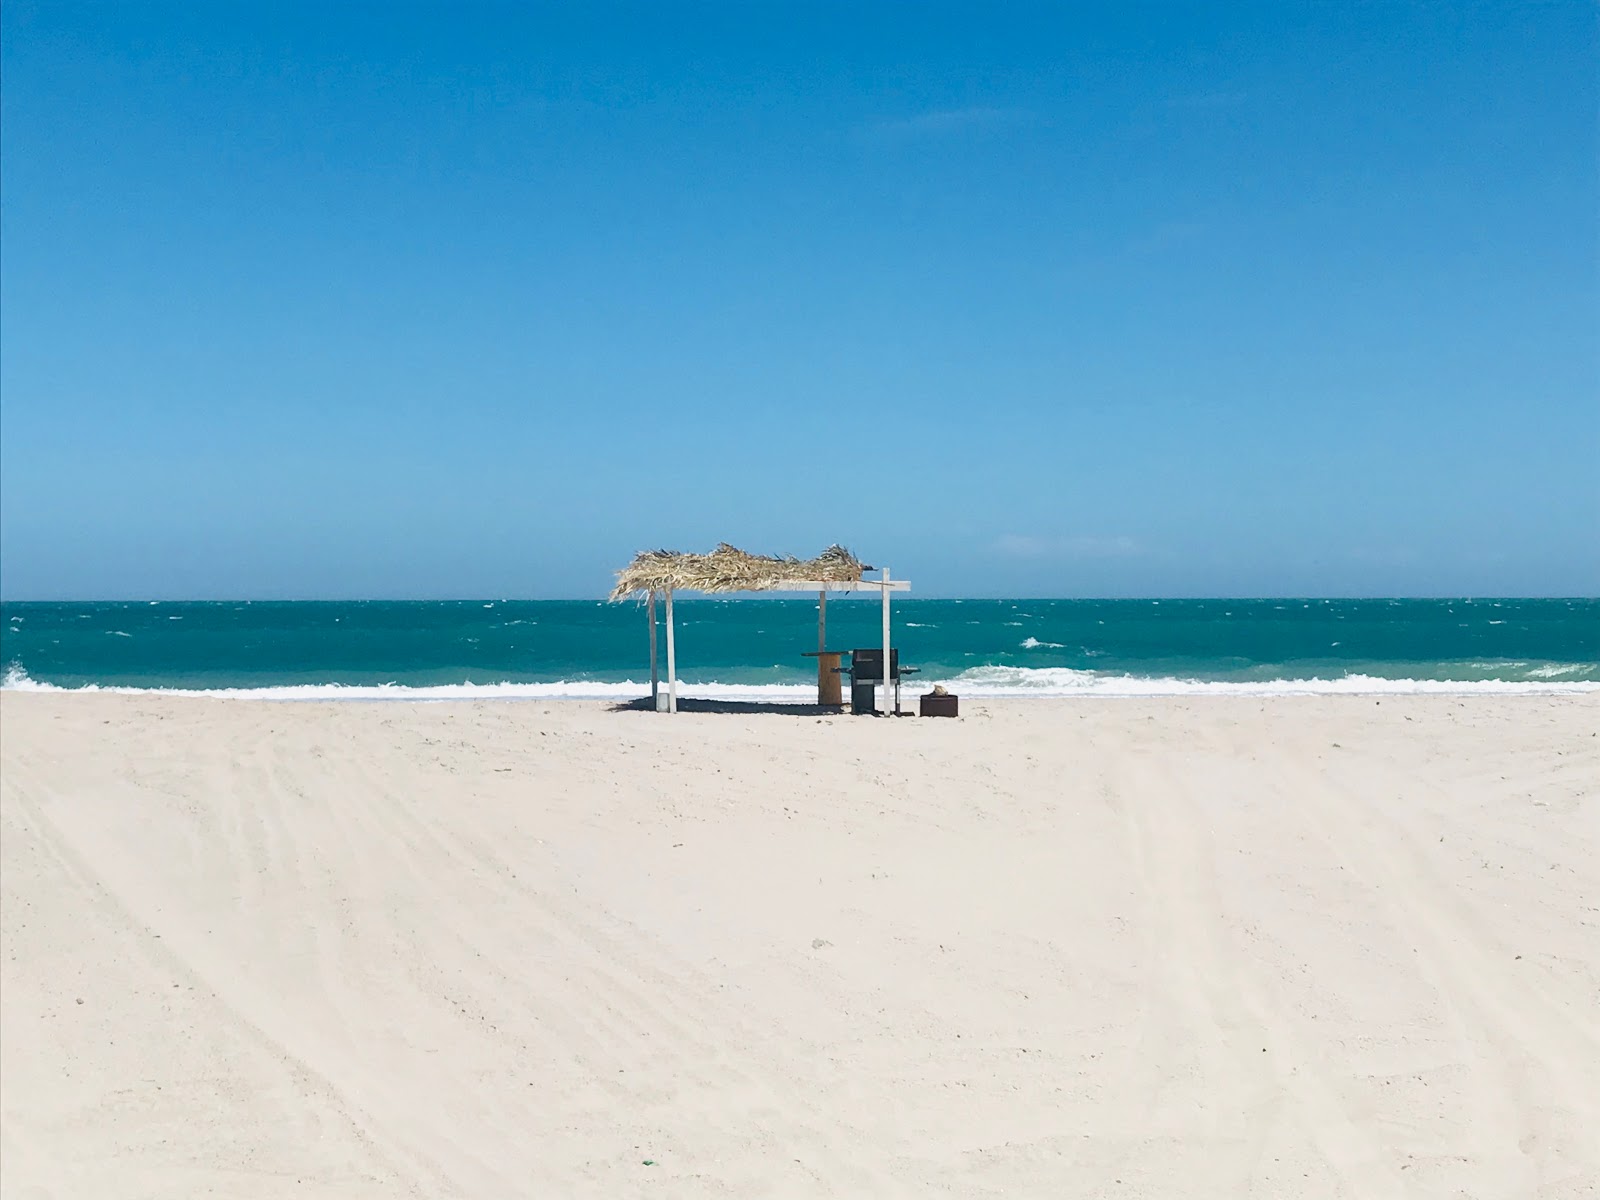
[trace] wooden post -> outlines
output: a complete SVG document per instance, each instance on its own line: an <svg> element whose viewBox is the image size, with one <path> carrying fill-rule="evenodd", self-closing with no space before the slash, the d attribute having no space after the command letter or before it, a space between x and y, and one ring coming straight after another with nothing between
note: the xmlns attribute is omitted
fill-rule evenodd
<svg viewBox="0 0 1600 1200"><path fill-rule="evenodd" d="M890 704L892 668L890 600L891 591L890 584L891 578L889 569L885 567L882 572L882 625L883 647L883 695L882 710L885 715L889 715L891 711Z"/></svg>
<svg viewBox="0 0 1600 1200"><path fill-rule="evenodd" d="M817 660L818 684L818 705L824 707L839 706L842 702L841 686L842 681L836 669L840 660L840 655L826 653L826 615L827 593L825 588L819 591L818 647Z"/></svg>
<svg viewBox="0 0 1600 1200"><path fill-rule="evenodd" d="M665 591L666 645L668 680L668 713L677 713L676 671L675 666L675 638L673 592L669 586Z"/></svg>
<svg viewBox="0 0 1600 1200"><path fill-rule="evenodd" d="M655 711L659 694L659 666L656 592L653 588L649 594L648 605L651 682L651 709Z"/></svg>

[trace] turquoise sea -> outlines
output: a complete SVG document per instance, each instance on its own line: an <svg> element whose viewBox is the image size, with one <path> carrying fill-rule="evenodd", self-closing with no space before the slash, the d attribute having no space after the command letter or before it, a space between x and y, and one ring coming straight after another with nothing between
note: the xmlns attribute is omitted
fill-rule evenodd
<svg viewBox="0 0 1600 1200"><path fill-rule="evenodd" d="M894 605L895 639L905 663L921 667L916 688L938 681L965 695L1166 694L1192 692L1480 691L1600 691L1600 599L1478 600L901 600ZM256 694L280 698L509 696L631 698L648 689L648 628L643 608L633 603L479 600L447 602L8 603L0 606L0 662L8 689L162 689ZM677 606L677 662L689 696L769 699L814 696L816 632L816 600L681 599ZM875 600L835 598L828 609L829 647L872 646L880 640L880 610Z"/></svg>

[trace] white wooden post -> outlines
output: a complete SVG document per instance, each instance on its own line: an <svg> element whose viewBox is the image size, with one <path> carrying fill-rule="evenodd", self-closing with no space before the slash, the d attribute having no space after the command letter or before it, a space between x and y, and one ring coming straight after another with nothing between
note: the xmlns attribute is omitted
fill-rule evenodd
<svg viewBox="0 0 1600 1200"><path fill-rule="evenodd" d="M677 713L676 671L675 666L675 639L673 593L669 586L665 591L666 644L668 679L668 713Z"/></svg>
<svg viewBox="0 0 1600 1200"><path fill-rule="evenodd" d="M659 694L659 669L656 590L652 589L649 594L648 605L651 682L651 708L655 711Z"/></svg>
<svg viewBox="0 0 1600 1200"><path fill-rule="evenodd" d="M885 567L882 572L882 624L883 646L883 693L882 712L886 715L891 714L891 682L892 670L891 649L890 584L891 578L889 569Z"/></svg>

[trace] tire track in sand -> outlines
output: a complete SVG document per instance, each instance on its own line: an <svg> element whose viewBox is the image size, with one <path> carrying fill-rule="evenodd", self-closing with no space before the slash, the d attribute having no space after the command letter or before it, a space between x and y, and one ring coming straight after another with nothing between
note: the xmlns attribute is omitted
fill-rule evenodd
<svg viewBox="0 0 1600 1200"><path fill-rule="evenodd" d="M1286 761L1282 769L1291 786L1334 786L1341 820L1326 820L1308 805L1301 816L1410 937L1421 969L1432 983L1457 1039L1479 1070L1498 1079L1500 1089L1521 1100L1481 1111L1480 1124L1487 1131L1500 1131L1515 1114L1550 1114L1546 1097L1553 1092L1561 1104L1557 1116L1570 1115L1569 1143L1553 1146L1560 1158L1577 1151L1600 1125L1600 1037L1563 1006L1508 969L1504 956L1485 949L1479 929L1449 883L1441 878L1428 858L1393 821L1385 821L1362 787L1350 784L1338 770L1317 773ZM1514 1146L1501 1151L1501 1170L1515 1175L1522 1156L1549 1143L1562 1131L1524 1123ZM1532 1158L1538 1189L1575 1181L1593 1166L1576 1165L1549 1175L1543 1155ZM1381 823L1392 836L1376 834Z"/></svg>
<svg viewBox="0 0 1600 1200"><path fill-rule="evenodd" d="M1142 804L1131 799L1124 804L1132 853L1156 930L1154 943L1179 955L1157 973L1157 988L1182 1015L1183 1030L1199 1041L1201 1058L1211 1078L1235 1080L1244 1097L1239 1107L1243 1126L1227 1156L1232 1165L1226 1172L1240 1192L1259 1174L1265 1145L1274 1122L1289 1114L1349 1193L1367 1200L1403 1200L1407 1193L1401 1176L1383 1162L1375 1141L1352 1118L1335 1087L1317 1069L1314 1056L1296 1051L1293 1021L1276 1011L1243 957L1229 948L1229 931L1220 922L1224 910L1214 868L1214 837L1191 794L1195 783L1160 772L1139 759L1123 768L1127 796L1146 798ZM1220 1149L1208 1142L1208 1157Z"/></svg>
<svg viewBox="0 0 1600 1200"><path fill-rule="evenodd" d="M351 826L345 836L369 846L406 847L410 876L421 882L448 874L440 864L459 864L455 878L471 878L473 891L452 887L429 892L455 938L469 954L489 996L513 999L525 1027L560 1029L554 1044L566 1055L581 1046L580 1060L613 1102L682 1103L690 1095L738 1096L738 1103L727 1105L748 1137L756 1134L749 1117L764 1114L795 1143L782 1153L785 1163L796 1159L815 1183L855 1193L896 1194L895 1181L858 1165L874 1155L859 1131L838 1122L816 1102L801 1082L806 1072L779 1047L780 1035L759 1029L725 1003L716 984L682 962L662 954L656 942L600 910L563 902L554 887L530 883L526 864L511 864L489 840L468 830L468 821L444 823L421 818L412 799L418 781L399 781L361 760L337 755L322 764L334 777L330 793L358 803L342 805L340 819ZM475 934L483 906L514 909L525 935L527 961L560 961L563 976L557 988L495 962L502 949ZM639 1093L637 1084L616 1080L653 1074L679 1082L678 1095ZM702 1034L712 1028L727 1034L712 1042ZM861 1152L846 1156L840 1148L852 1146Z"/></svg>
<svg viewBox="0 0 1600 1200"><path fill-rule="evenodd" d="M134 938L146 958L159 963L173 976L187 981L197 995L210 997L217 1020L236 1029L242 1038L282 1066L300 1089L316 1096L346 1122L349 1133L378 1163L387 1168L407 1195L421 1198L456 1194L439 1165L385 1138L373 1116L351 1101L332 1081L294 1051L273 1027L272 1015L244 995L230 994L175 946L183 937L157 933L137 903L133 902L76 847L71 837L53 821L43 805L32 797L28 769L15 762L8 764L6 784L20 828L107 917L110 924Z"/></svg>

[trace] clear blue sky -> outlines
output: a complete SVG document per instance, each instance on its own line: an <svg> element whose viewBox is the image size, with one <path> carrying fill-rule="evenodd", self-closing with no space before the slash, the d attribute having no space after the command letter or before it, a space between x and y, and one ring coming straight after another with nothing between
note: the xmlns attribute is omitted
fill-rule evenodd
<svg viewBox="0 0 1600 1200"><path fill-rule="evenodd" d="M577 5L242 2L7 3L3 11L3 355L0 359L0 587L7 597L597 596L635 548L715 544L811 554L836 538L941 595L1586 594L1600 593L1600 365L1597 361L1596 17L1589 2L1530 4Z"/></svg>

